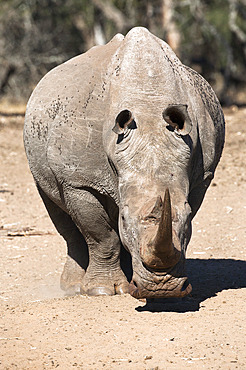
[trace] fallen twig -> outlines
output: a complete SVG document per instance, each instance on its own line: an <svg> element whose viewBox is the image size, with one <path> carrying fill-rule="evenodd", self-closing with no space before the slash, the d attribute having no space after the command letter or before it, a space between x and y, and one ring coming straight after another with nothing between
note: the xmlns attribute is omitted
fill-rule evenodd
<svg viewBox="0 0 246 370"><path fill-rule="evenodd" d="M49 231L42 231L36 230L32 228L28 227L24 227L20 229L5 229L0 227L0 236L9 237L14 237L33 236L52 235L54 235L55 234Z"/></svg>

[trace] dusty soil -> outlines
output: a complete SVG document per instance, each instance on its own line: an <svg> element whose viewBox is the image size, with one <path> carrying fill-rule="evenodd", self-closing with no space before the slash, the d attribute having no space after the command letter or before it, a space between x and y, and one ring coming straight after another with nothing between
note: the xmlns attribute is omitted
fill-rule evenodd
<svg viewBox="0 0 246 370"><path fill-rule="evenodd" d="M246 167L246 129L245 122L246 110L234 107L226 111L227 128L225 149L213 183L209 189L204 202L193 223L193 236L187 253L187 268L193 288L192 296L182 300L169 300L158 303L148 303L136 300L128 295L120 296L91 298L85 296L65 297L59 286L59 280L65 260L66 248L63 240L56 232L37 193L26 161L22 140L23 116L0 116L0 310L0 369L51 369L57 367L61 369L187 369L237 369L246 369L246 348L245 344L246 322Z"/></svg>

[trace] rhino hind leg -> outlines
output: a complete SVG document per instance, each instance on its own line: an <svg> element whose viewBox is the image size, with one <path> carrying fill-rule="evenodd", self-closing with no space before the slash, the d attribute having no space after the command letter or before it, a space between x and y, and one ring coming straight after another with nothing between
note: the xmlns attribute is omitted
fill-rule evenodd
<svg viewBox="0 0 246 370"><path fill-rule="evenodd" d="M84 275L88 265L88 249L87 244L83 236L69 215L53 202L49 198L38 185L38 190L53 223L59 233L65 240L67 244L67 256L60 282L61 289L65 291L68 295L83 294L82 284Z"/></svg>
<svg viewBox="0 0 246 370"><path fill-rule="evenodd" d="M85 238L88 247L89 255L88 267L83 278L82 288L85 293L89 295L106 295L123 294L128 292L129 284L126 277L121 268L120 254L121 252L121 243L117 231L117 227L118 209L109 198L98 193L92 189L70 189L65 190L64 197L65 203L70 215Z"/></svg>

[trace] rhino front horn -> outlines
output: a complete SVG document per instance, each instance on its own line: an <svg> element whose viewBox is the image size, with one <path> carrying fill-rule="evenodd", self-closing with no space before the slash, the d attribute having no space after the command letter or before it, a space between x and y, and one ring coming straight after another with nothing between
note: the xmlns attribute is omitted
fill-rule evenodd
<svg viewBox="0 0 246 370"><path fill-rule="evenodd" d="M161 270L169 268L174 266L180 259L181 255L181 251L175 248L173 241L172 219L171 208L171 203L170 194L168 189L166 189L163 203L160 221L157 232L155 238L146 245L141 248L141 257L145 265L150 268L154 270Z"/></svg>

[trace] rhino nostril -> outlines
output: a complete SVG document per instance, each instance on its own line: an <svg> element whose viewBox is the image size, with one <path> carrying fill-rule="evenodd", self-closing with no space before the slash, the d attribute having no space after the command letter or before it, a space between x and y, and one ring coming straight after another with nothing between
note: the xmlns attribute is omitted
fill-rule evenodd
<svg viewBox="0 0 246 370"><path fill-rule="evenodd" d="M135 298L139 299L140 297L140 292L137 284L135 280L132 280L130 284L129 285L129 293Z"/></svg>
<svg viewBox="0 0 246 370"><path fill-rule="evenodd" d="M183 292L187 289L190 284L188 280L189 279L186 279L181 289L181 292Z"/></svg>
<svg viewBox="0 0 246 370"><path fill-rule="evenodd" d="M138 287L137 283L133 280L132 282L136 288L137 287Z"/></svg>
<svg viewBox="0 0 246 370"><path fill-rule="evenodd" d="M185 291L189 284L188 279L186 279L181 289L181 291Z"/></svg>

